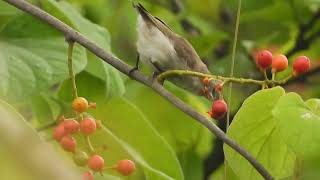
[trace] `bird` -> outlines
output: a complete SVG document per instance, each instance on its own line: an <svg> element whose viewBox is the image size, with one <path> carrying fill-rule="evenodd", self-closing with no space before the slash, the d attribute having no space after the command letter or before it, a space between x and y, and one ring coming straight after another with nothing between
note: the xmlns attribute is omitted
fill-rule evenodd
<svg viewBox="0 0 320 180"><path fill-rule="evenodd" d="M140 3L132 5L138 13L136 26L137 34L137 41L136 43L138 56L135 68L133 70L139 69L139 64L140 60L150 68L156 75L169 70L185 70L194 71L207 74L211 74L207 66L203 62L191 44L184 38L173 31L165 22L149 13ZM197 95L206 97L208 99L212 99L214 91L213 91L218 81L211 81L206 85L203 83L202 78L191 76L173 76L166 79L177 86Z"/></svg>

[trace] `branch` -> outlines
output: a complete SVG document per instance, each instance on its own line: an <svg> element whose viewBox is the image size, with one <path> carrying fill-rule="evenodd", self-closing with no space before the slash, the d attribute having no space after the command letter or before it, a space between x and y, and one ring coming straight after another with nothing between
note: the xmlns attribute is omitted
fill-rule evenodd
<svg viewBox="0 0 320 180"><path fill-rule="evenodd" d="M320 9L317 10L317 11L308 22L309 23L303 24L302 23L299 27L299 30L295 43L294 47L286 54L288 58L294 54L298 51L307 49L313 42L318 36L319 38L320 31L316 32L308 38L304 37L307 35L309 29L312 29L315 25L317 21L320 17Z"/></svg>
<svg viewBox="0 0 320 180"><path fill-rule="evenodd" d="M201 78L209 77L211 80L219 80L224 82L224 84L232 82L242 84L253 84L262 86L263 85L281 85L285 84L289 81L292 76L293 75L290 75L285 78L281 80L267 80L269 79L264 80L260 80L241 78L231 77L227 77L215 75L202 73L193 71L185 70L169 70L159 74L157 78L158 82L162 82L165 79L174 76L193 76Z"/></svg>
<svg viewBox="0 0 320 180"><path fill-rule="evenodd" d="M131 78L151 88L166 99L175 106L196 120L210 130L214 134L219 138L249 161L252 165L264 178L269 180L274 179L264 167L248 152L231 139L219 128L209 119L186 104L178 98L168 91L161 85L158 82L150 80L149 78L138 71L135 71L130 74ZM102 48L98 46L93 42L86 38L78 32L77 32L67 25L39 8L23 0L3 0L6 2L36 17L47 23L63 33L68 37L85 47L90 51L107 63L108 63L117 69L121 72L129 76L129 72L133 68L128 65L119 59L113 56Z"/></svg>

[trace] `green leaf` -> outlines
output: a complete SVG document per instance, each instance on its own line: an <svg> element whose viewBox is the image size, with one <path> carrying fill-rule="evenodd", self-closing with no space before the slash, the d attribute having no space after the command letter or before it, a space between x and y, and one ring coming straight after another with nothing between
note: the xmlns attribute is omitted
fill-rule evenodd
<svg viewBox="0 0 320 180"><path fill-rule="evenodd" d="M132 82L127 87L131 90L126 92L125 97L131 101L141 109L148 119L173 148L177 153L185 151L192 147L196 148L199 156L205 157L210 150L211 146L212 135L207 129L187 115L176 108L171 104L160 96L151 90L151 89L139 84ZM175 92L173 93L178 96L193 107L201 112L205 115L208 110L209 105L207 105L193 95L191 95L184 91L170 84L166 85L166 87Z"/></svg>
<svg viewBox="0 0 320 180"><path fill-rule="evenodd" d="M108 31L104 28L96 24L95 24L84 18L69 4L65 1L57 2L53 0L42 0L42 4L44 9L48 12L55 16L80 32L86 37L107 51L111 53L110 42L110 36ZM86 71L99 78L105 81L106 88L106 96L109 97L116 95L122 95L125 90L124 84L118 70L117 70L94 55L88 51L88 64L86 68Z"/></svg>
<svg viewBox="0 0 320 180"><path fill-rule="evenodd" d="M16 99L25 98L31 95L32 93L46 90L53 84L58 82L68 77L67 62L67 46L62 35L51 27L28 15L22 15L17 17L5 26L0 33L0 96L5 97L8 99ZM75 72L78 72L84 68L86 63L86 55L84 50L82 47L76 46L74 50L74 66Z"/></svg>
<svg viewBox="0 0 320 180"><path fill-rule="evenodd" d="M42 179L46 177L53 179L53 169L39 172L39 167L48 164L54 167L54 172L62 174L59 178L55 174L55 178L59 179L63 176L68 179L78 179L78 172L71 166L60 158L48 143L44 141L23 117L11 106L0 99L0 116L1 120L0 131L0 141L2 146L0 158L1 160L0 165L1 169L4 165L7 169L10 165L13 169L8 172L4 173L4 179ZM21 178L21 175L27 176L25 178ZM16 174L9 174L10 171ZM3 160L3 155L7 155Z"/></svg>
<svg viewBox="0 0 320 180"><path fill-rule="evenodd" d="M80 73L76 76L76 79L78 96L84 97L89 101L91 102L104 103L107 97L105 95L106 89L105 82L98 78L92 75L85 71L84 71ZM71 83L70 79L63 81L58 93L59 99L69 103L73 100Z"/></svg>
<svg viewBox="0 0 320 180"><path fill-rule="evenodd" d="M272 110L276 104L279 98L285 94L284 90L279 87L258 91L247 99L245 101L235 117L227 133L229 137L233 139L258 160L277 180L291 175L293 171L295 156L293 153L282 140L279 127L277 127L277 123L272 114ZM230 166L239 177L241 179L253 180L262 179L262 177L252 166L247 160L225 144L224 148L227 160Z"/></svg>
<svg viewBox="0 0 320 180"><path fill-rule="evenodd" d="M137 107L136 107L128 101L122 98L113 98L105 104L98 104L98 108L92 114L96 118L103 121L104 126L92 139L95 145L103 143L107 143L108 147L112 152L107 151L104 155L107 158L112 158L109 162L114 160L114 157L128 158L129 155L143 170L143 172L147 179L173 179L178 180L183 179L182 171L177 158L173 150L151 125L146 118ZM111 153L113 157L109 157Z"/></svg>
<svg viewBox="0 0 320 180"><path fill-rule="evenodd" d="M185 179L186 180L199 180L204 179L204 166L201 156L200 158L193 149L190 149L184 152L179 155L179 160L181 164L184 173Z"/></svg>
<svg viewBox="0 0 320 180"><path fill-rule="evenodd" d="M231 180L239 180L239 178L237 176L229 166L227 166L226 174L227 178L225 178L225 167L226 166L222 165L220 167L213 172L210 176L209 180L222 180L226 179Z"/></svg>
<svg viewBox="0 0 320 180"><path fill-rule="evenodd" d="M3 1L0 1L0 17L3 16L10 16L18 14L20 12L17 10L18 9L14 7Z"/></svg>
<svg viewBox="0 0 320 180"><path fill-rule="evenodd" d="M36 118L40 123L43 122L53 121L55 118L51 109L50 105L48 101L49 101L44 95L40 95L38 96L34 96L32 99L32 108L34 115Z"/></svg>
<svg viewBox="0 0 320 180"><path fill-rule="evenodd" d="M319 140L320 142L320 134L318 133L320 130L320 115L319 113L320 101L316 99L310 100L305 103L299 95L294 93L290 93L278 99L279 101L274 109L273 113L275 117L279 120L279 126L281 129L281 134L284 140L293 151L304 158L311 157L319 155L320 147Z"/></svg>

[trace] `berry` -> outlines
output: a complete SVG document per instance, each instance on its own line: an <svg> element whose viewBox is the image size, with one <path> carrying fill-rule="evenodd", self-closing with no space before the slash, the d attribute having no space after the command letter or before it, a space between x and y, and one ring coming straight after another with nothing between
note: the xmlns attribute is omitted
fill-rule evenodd
<svg viewBox="0 0 320 180"><path fill-rule="evenodd" d="M96 109L96 103L92 102L90 102L88 106L89 108Z"/></svg>
<svg viewBox="0 0 320 180"><path fill-rule="evenodd" d="M202 83L205 85L209 85L210 81L211 80L207 77L205 77L202 79Z"/></svg>
<svg viewBox="0 0 320 180"><path fill-rule="evenodd" d="M53 136L56 141L59 141L67 134L64 127L64 122L61 122L58 126L54 128L53 132Z"/></svg>
<svg viewBox="0 0 320 180"><path fill-rule="evenodd" d="M262 50L264 51L259 51L256 56L256 62L259 68L264 69L265 69L269 68L272 63L272 54L271 52L267 50Z"/></svg>
<svg viewBox="0 0 320 180"><path fill-rule="evenodd" d="M66 132L71 134L74 133L78 132L80 124L79 126L79 124L76 120L72 119L70 120L68 120L64 121L64 127Z"/></svg>
<svg viewBox="0 0 320 180"><path fill-rule="evenodd" d="M84 166L86 165L88 161L88 157L87 153L83 151L77 150L74 155L73 158L75 163L80 166Z"/></svg>
<svg viewBox="0 0 320 180"><path fill-rule="evenodd" d="M216 84L215 89L216 92L221 92L223 89L223 84L224 83L220 82Z"/></svg>
<svg viewBox="0 0 320 180"><path fill-rule="evenodd" d="M93 134L91 133L95 132L96 128L96 123L94 119L90 118L86 118L80 122L80 130L83 134L88 135Z"/></svg>
<svg viewBox="0 0 320 180"><path fill-rule="evenodd" d="M94 178L93 174L91 173L93 172L88 171L86 173L85 171L82 175L82 180L93 180Z"/></svg>
<svg viewBox="0 0 320 180"><path fill-rule="evenodd" d="M72 103L72 107L74 111L81 113L87 110L89 105L88 106L88 102L85 98L81 97L77 97Z"/></svg>
<svg viewBox="0 0 320 180"><path fill-rule="evenodd" d="M135 163L130 160L124 159L125 160L120 160L117 164L115 168L119 173L125 176L127 176L131 174L133 171L134 173L135 167Z"/></svg>
<svg viewBox="0 0 320 180"><path fill-rule="evenodd" d="M272 71L274 72L278 72L282 71L286 69L288 65L288 60L286 56L281 54L282 55L278 55L273 58L272 63Z"/></svg>
<svg viewBox="0 0 320 180"><path fill-rule="evenodd" d="M212 107L211 113L210 111L209 114L212 118L217 119L219 119L223 117L227 111L228 110L227 105L225 101L221 99L222 100L217 100L213 102Z"/></svg>
<svg viewBox="0 0 320 180"><path fill-rule="evenodd" d="M104 167L104 160L101 156L97 155L93 155L93 157L92 155L88 161L88 166L91 170L96 171L102 171Z"/></svg>
<svg viewBox="0 0 320 180"><path fill-rule="evenodd" d="M65 136L61 139L60 143L64 150L65 149L66 151L73 152L74 152L76 147L76 143L77 144L75 139L73 137L69 136Z"/></svg>
<svg viewBox="0 0 320 180"><path fill-rule="evenodd" d="M298 57L297 57L293 63L293 69L295 74L298 75L296 74L301 74L307 72L310 68L311 64L310 66L310 61L308 57L304 56L300 56Z"/></svg>

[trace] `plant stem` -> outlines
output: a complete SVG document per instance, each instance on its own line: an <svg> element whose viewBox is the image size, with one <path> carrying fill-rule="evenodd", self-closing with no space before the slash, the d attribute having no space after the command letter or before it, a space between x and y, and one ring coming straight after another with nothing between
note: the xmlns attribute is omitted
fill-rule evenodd
<svg viewBox="0 0 320 180"><path fill-rule="evenodd" d="M74 41L67 38L66 39L68 43L68 64L69 74L72 85L72 90L73 98L77 98L78 97L76 84L75 77L73 69L73 64L72 59L73 53Z"/></svg>
<svg viewBox="0 0 320 180"><path fill-rule="evenodd" d="M232 61L230 69L230 78L233 78L234 74L235 58L236 53L237 43L239 28L239 24L241 9L241 0L239 0L238 5L237 15L236 24L235 28L233 45L232 52L232 56L231 61ZM232 82L230 82L229 85L228 102L227 120L226 125L226 134L227 132L229 127L230 121L230 115L232 96ZM226 180L227 178L227 163L226 156L225 154L224 163L224 179Z"/></svg>
<svg viewBox="0 0 320 180"><path fill-rule="evenodd" d="M280 85L285 84L293 76L291 75L289 76L284 79L280 80L259 80L243 78L229 77L220 76L209 74L202 73L193 71L185 70L168 70L158 75L157 78L158 82L160 82L169 77L176 76L194 76L202 78L207 77L208 77L214 80L220 80L224 82L224 84L232 82L234 83L245 84L253 84L261 86L264 84L267 85L273 85L271 84Z"/></svg>
<svg viewBox="0 0 320 180"><path fill-rule="evenodd" d="M267 74L265 68L263 71L263 75L265 80L268 80Z"/></svg>
<svg viewBox="0 0 320 180"><path fill-rule="evenodd" d="M90 137L89 136L85 136L86 143L91 154L94 154L95 152L95 151L91 143Z"/></svg>
<svg viewBox="0 0 320 180"><path fill-rule="evenodd" d="M202 78L207 77L211 78L215 80L220 80L226 83L235 82L235 83L246 84L252 84L261 85L270 81L265 81L250 79L241 78L227 77L220 76L202 73L193 71L185 70L168 70L158 75L157 79L159 83L160 82L169 77L178 75L181 76L196 76Z"/></svg>

